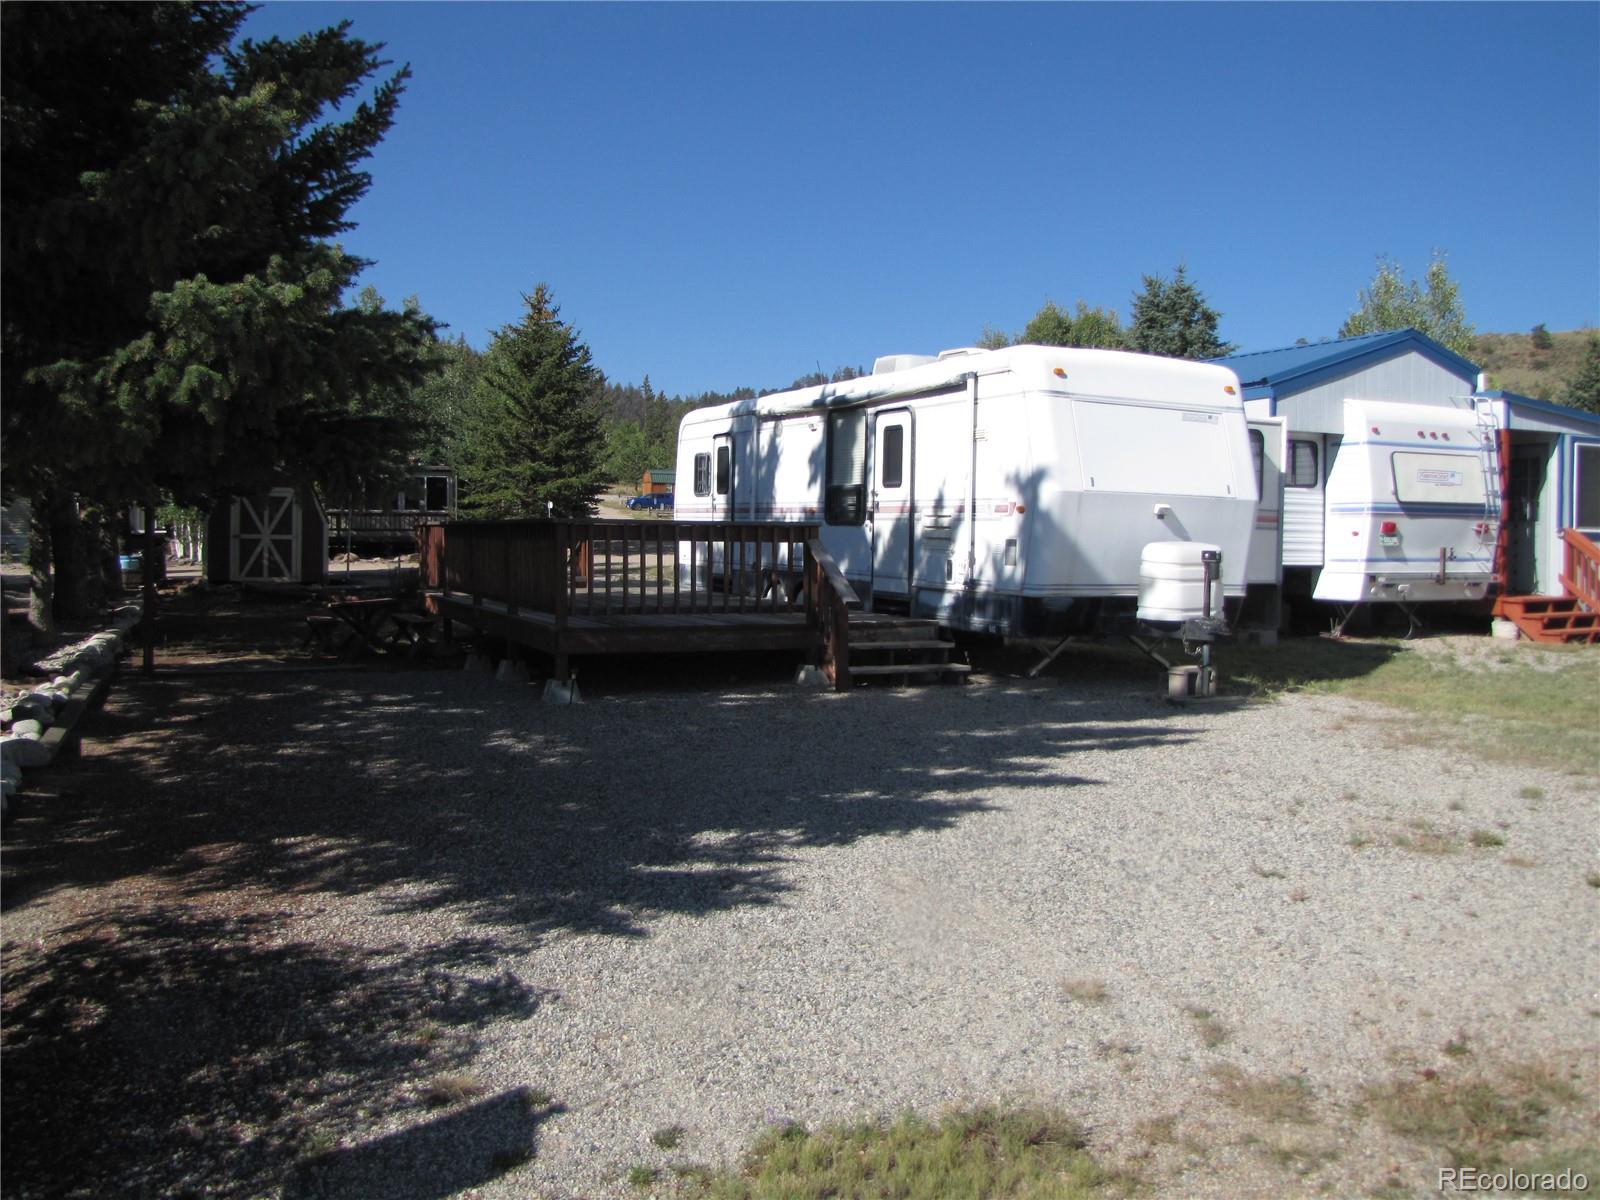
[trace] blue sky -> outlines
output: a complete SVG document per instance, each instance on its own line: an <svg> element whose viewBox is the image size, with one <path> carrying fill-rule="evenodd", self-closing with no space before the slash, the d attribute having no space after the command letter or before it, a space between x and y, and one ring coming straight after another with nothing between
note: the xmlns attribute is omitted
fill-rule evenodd
<svg viewBox="0 0 1600 1200"><path fill-rule="evenodd" d="M1249 351L1334 335L1383 253L1420 278L1435 247L1446 251L1469 317L1483 333L1600 325L1600 4L807 4L267 3L245 26L249 37L287 36L349 19L355 33L414 71L394 129L368 164L374 181L344 245L377 263L363 276L393 304L409 295L477 347L521 314L521 295L545 280L609 378L679 393L781 385L806 372L972 343L986 325L1018 331L1047 298L1126 309L1144 273L1168 273L1181 261L1222 317L1222 336Z"/></svg>

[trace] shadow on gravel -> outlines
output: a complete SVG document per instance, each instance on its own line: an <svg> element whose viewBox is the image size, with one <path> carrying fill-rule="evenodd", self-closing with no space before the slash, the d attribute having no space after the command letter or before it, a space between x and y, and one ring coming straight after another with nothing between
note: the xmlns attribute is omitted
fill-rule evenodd
<svg viewBox="0 0 1600 1200"><path fill-rule="evenodd" d="M470 1129L475 1158L437 1168L445 1191L470 1186L526 1157L533 1123L504 1095L430 1119L417 1097L430 1078L466 1067L483 1023L532 1015L543 995L531 984L499 974L498 963L559 933L644 937L656 919L783 903L792 889L783 865L799 851L871 838L936 833L995 807L1003 789L1027 788L1061 806L1094 805L1098 755L1190 740L1189 716L1157 701L1147 673L1136 688L1096 679L829 694L796 689L760 666L746 691L612 693L568 709L539 704L538 691L440 670L122 677L105 709L88 720L84 756L51 769L9 830L3 878L7 922L4 1069L5 1192L252 1195L281 1182L299 1161L324 1154L296 1186L327 1189L441 1155ZM56 896L66 912L92 903L109 911L32 945L12 942L18 912ZM404 924L400 948L381 955L367 947L376 905ZM353 900L369 924L346 947L331 933ZM402 1191L433 1196L433 1175ZM368 1141L377 1125L404 1123L403 1130ZM327 1157L330 1140L361 1144Z"/></svg>
<svg viewBox="0 0 1600 1200"><path fill-rule="evenodd" d="M6 1194L257 1196L281 1183L285 1169L333 1136L355 1136L387 1119L421 1116L429 1082L470 1063L478 1031L492 1020L531 1016L545 996L509 974L474 976L434 965L427 955L381 955L364 948L285 941L288 911L206 917L186 907L124 908L64 930L44 949L7 947L3 1127ZM523 1102L520 1123L497 1117L485 1157L531 1150L532 1110Z"/></svg>
<svg viewBox="0 0 1600 1200"><path fill-rule="evenodd" d="M546 1104L538 1093L515 1089L369 1142L317 1155L299 1165L283 1190L284 1200L369 1200L373 1197L403 1196L411 1200L431 1200L488 1183L532 1158L536 1128L542 1120L565 1109Z"/></svg>
<svg viewBox="0 0 1600 1200"><path fill-rule="evenodd" d="M1011 787L1070 789L1088 781L1064 768L1076 754L1144 748L1187 738L1182 712L1141 699L1135 719L1115 720L1103 696L1083 700L1053 685L962 694L935 688L839 696L793 690L546 707L534 690L444 673L349 674L125 680L89 729L85 758L51 773L62 796L22 806L7 853L3 902L12 909L54 889L153 875L191 896L247 886L292 893L395 891L385 902L420 913L456 905L504 950L526 949L554 930L637 936L660 914L700 915L784 898L779 867L794 849L943 829L991 806L990 792Z"/></svg>

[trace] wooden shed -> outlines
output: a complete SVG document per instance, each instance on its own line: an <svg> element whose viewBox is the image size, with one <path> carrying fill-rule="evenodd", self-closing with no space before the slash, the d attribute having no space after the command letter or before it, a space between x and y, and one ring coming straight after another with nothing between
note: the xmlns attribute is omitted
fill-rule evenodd
<svg viewBox="0 0 1600 1200"><path fill-rule="evenodd" d="M669 494L674 492L675 482L675 469L659 468L650 468L645 471L642 478L641 490L642 494Z"/></svg>
<svg viewBox="0 0 1600 1200"><path fill-rule="evenodd" d="M328 523L323 509L310 487L285 485L262 492L234 496L214 508L207 523L206 576L210 583L274 582L325 583L328 573Z"/></svg>

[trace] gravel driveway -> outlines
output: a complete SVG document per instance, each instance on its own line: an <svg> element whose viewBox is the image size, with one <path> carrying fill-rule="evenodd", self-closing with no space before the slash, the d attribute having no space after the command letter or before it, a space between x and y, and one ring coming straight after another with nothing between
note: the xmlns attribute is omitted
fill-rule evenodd
<svg viewBox="0 0 1600 1200"><path fill-rule="evenodd" d="M1600 976L1596 794L1590 781L1476 760L1469 747L1376 707L1312 696L1174 708L1156 698L1159 677L1089 678L1067 666L1053 678L835 696L777 684L602 696L570 709L540 705L537 691L452 671L207 674L120 683L83 752L10 830L5 870L5 1194L634 1196L629 1167L732 1163L763 1127L997 1099L1046 1099L1081 1118L1097 1153L1136 1166L1159 1196L1432 1191L1434 1161L1394 1141L1358 1105L1364 1085L1455 1061L1560 1064L1588 1094L1570 1120L1593 1131ZM1279 1127L1218 1097L1225 1079L1297 1077L1315 1106L1287 1154ZM664 1151L651 1136L677 1125L682 1143Z"/></svg>

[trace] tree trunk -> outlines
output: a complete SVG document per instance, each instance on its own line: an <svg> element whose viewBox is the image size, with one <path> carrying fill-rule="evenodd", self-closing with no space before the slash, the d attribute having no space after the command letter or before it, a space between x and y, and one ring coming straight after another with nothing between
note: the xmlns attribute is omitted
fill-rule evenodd
<svg viewBox="0 0 1600 1200"><path fill-rule="evenodd" d="M68 494L52 493L47 516L50 520L55 574L55 615L58 620L81 621L88 616L90 608L87 590L88 575L84 533L76 499Z"/></svg>
<svg viewBox="0 0 1600 1200"><path fill-rule="evenodd" d="M52 571L52 543L48 496L40 495L32 498L30 508L28 561L30 568L30 597L28 621L36 642L52 639L55 634L54 579Z"/></svg>
<svg viewBox="0 0 1600 1200"><path fill-rule="evenodd" d="M154 649L157 593L156 588L156 569L159 554L156 527L156 506L153 498L146 501L144 509L144 547L142 561L142 673L147 676L154 672Z"/></svg>
<svg viewBox="0 0 1600 1200"><path fill-rule="evenodd" d="M100 503L84 509L83 518L88 566L87 592L90 603L96 610L106 605L122 591L117 532L117 516L116 511Z"/></svg>

